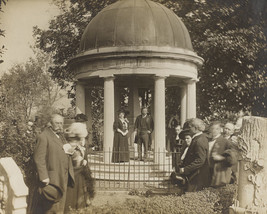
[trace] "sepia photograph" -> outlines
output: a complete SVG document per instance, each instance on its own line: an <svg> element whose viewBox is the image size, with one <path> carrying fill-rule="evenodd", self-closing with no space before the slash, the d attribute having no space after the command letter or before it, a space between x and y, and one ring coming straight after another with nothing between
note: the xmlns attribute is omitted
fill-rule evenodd
<svg viewBox="0 0 267 214"><path fill-rule="evenodd" d="M243 214L248 213L267 214L267 0L0 0L0 214Z"/></svg>

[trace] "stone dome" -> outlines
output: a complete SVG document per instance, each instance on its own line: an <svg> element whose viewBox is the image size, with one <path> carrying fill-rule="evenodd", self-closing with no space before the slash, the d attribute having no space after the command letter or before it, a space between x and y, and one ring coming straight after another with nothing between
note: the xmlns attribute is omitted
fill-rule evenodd
<svg viewBox="0 0 267 214"><path fill-rule="evenodd" d="M80 52L83 52L95 49L114 47L135 47L140 46L144 47L149 46L178 48L186 50L193 51L191 40L187 29L179 17L172 11L161 4L148 0L118 0L118 1L108 6L96 15L87 26L82 36L80 47Z"/></svg>

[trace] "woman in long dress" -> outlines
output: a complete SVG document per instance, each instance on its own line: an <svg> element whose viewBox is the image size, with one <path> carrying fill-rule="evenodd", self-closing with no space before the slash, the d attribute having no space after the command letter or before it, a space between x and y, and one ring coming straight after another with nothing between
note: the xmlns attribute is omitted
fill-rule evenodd
<svg viewBox="0 0 267 214"><path fill-rule="evenodd" d="M65 213L72 209L78 209L83 208L89 205L91 200L94 196L94 180L91 175L91 172L87 163L87 157L85 149L85 137L88 135L85 123L75 122L69 127L67 132L69 144L64 145L67 151L71 156L74 169L75 184L73 188L69 187L68 186L65 207Z"/></svg>
<svg viewBox="0 0 267 214"><path fill-rule="evenodd" d="M128 136L128 121L126 117L125 119L125 111L121 110L118 113L118 117L115 121L113 126L114 130L113 152L112 155L112 162L128 162L129 160L129 155Z"/></svg>

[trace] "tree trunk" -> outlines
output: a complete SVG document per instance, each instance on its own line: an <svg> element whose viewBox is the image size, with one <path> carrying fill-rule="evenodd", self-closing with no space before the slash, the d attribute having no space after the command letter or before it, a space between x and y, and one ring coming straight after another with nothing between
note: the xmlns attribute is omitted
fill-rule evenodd
<svg viewBox="0 0 267 214"><path fill-rule="evenodd" d="M267 201L266 199L267 195L267 118L253 117L244 117L240 135L238 139L238 146L240 150L241 160L239 166L238 199L240 208L244 208L247 210L260 210L266 213Z"/></svg>

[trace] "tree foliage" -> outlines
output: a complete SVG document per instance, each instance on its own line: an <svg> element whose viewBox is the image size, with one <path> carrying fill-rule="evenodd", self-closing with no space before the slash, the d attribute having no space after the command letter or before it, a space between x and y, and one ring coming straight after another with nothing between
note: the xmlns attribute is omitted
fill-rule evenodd
<svg viewBox="0 0 267 214"><path fill-rule="evenodd" d="M195 51L205 60L204 64L199 71L199 82L197 86L197 93L198 115L202 117L228 111L237 112L240 110L245 110L252 111L254 115L267 116L267 101L266 97L267 93L266 56L266 9L267 3L263 0L195 0L156 0L171 9L183 20L189 31ZM73 74L67 67L67 61L78 53L80 38L86 26L95 15L107 5L116 1L114 0L97 0L92 1L82 0L71 0L68 4L61 0L56 0L55 2L61 10L61 14L51 21L48 30L43 30L36 27L34 33L38 47L47 52L52 53L53 57L54 65L49 68L53 78L57 79L62 86L65 80L72 80ZM173 110L167 110L174 113L178 106L175 106ZM166 99L167 106L171 98Z"/></svg>
<svg viewBox="0 0 267 214"><path fill-rule="evenodd" d="M25 121L29 120L34 110L51 106L60 98L59 87L51 78L50 73L46 72L47 62L49 62L49 59L46 54L45 56L39 56L38 60L30 59L24 64L18 64L11 68L8 73L4 74L1 79L0 91L1 101L1 116L7 115L11 118L17 118L18 114Z"/></svg>

